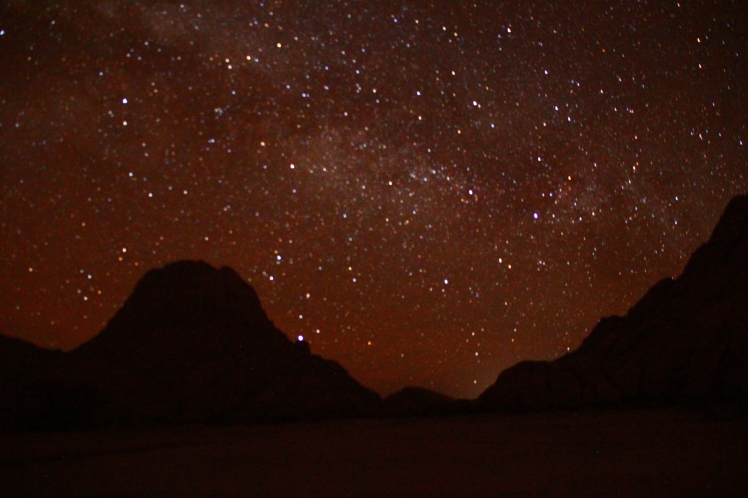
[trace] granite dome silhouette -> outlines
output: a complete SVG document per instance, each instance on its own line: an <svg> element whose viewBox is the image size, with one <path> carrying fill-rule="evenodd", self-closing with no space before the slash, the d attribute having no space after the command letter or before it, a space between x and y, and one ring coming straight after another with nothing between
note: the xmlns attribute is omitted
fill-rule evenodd
<svg viewBox="0 0 748 498"><path fill-rule="evenodd" d="M372 412L381 400L378 394L360 385L339 364L311 354L307 343L290 341L267 317L253 288L230 268L216 269L203 261L179 261L148 272L139 282L131 295L99 335L69 353L52 353L17 340L5 339L23 352L18 362L27 377L8 372L1 419L7 424L45 428L85 426L140 421L164 422L292 420L364 415ZM4 347L7 356L18 356Z"/></svg>

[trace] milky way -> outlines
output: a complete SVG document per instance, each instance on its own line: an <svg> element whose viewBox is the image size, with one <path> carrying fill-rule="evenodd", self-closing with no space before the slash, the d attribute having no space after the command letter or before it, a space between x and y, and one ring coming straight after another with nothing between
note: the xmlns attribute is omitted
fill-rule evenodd
<svg viewBox="0 0 748 498"><path fill-rule="evenodd" d="M233 267L256 288L271 319L290 336L305 335L313 352L338 361L366 385L386 394L405 385L423 385L452 395L473 397L494 381L498 372L523 359L552 359L576 347L601 316L624 312L659 278L679 274L689 254L706 239L729 197L748 190L748 15L740 2L366 2L104 1L4 2L0 12L0 229L0 314L3 333L68 350L98 333L146 270L177 259L198 259Z"/></svg>

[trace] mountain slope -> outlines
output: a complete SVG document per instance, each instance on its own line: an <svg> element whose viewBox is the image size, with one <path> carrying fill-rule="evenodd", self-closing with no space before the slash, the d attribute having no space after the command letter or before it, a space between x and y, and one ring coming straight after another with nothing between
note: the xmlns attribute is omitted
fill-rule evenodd
<svg viewBox="0 0 748 498"><path fill-rule="evenodd" d="M680 401L717 402L743 401L748 399L748 196L740 196L730 202L708 241L693 254L683 272L677 279L665 279L656 284L624 317L616 316L602 319L577 350L551 362L523 362L501 373L495 382L476 401L483 410L528 410L617 404L630 401L652 403Z"/></svg>

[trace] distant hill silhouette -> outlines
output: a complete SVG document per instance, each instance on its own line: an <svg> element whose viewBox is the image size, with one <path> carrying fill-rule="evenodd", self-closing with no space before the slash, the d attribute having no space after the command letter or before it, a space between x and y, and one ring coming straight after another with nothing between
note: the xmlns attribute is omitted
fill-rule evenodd
<svg viewBox="0 0 748 498"><path fill-rule="evenodd" d="M377 409L381 400L378 394L360 385L339 364L311 354L306 343L294 343L273 325L263 310L255 290L230 268L216 269L204 262L180 261L148 272L137 285L132 294L99 335L69 353L47 351L20 340L3 337L0 343L1 374L0 425L33 428L85 427L112 423L287 420L366 415Z"/></svg>
<svg viewBox="0 0 748 498"><path fill-rule="evenodd" d="M471 411L471 400L461 399L454 399L445 395L425 388L408 386L384 398L380 414L387 417L425 416L430 415L444 415Z"/></svg>
<svg viewBox="0 0 748 498"><path fill-rule="evenodd" d="M730 202L708 241L693 254L681 275L675 279L667 278L656 284L624 317L616 316L602 319L577 350L551 362L523 362L502 372L495 383L478 397L477 404L483 410L535 410L623 404L655 404L677 402L727 403L748 401L748 196L740 196Z"/></svg>

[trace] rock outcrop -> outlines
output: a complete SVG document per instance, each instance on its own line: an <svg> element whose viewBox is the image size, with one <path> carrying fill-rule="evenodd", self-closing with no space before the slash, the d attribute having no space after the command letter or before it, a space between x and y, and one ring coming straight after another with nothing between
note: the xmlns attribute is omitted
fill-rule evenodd
<svg viewBox="0 0 748 498"><path fill-rule="evenodd" d="M59 353L48 359L45 351L19 340L12 348L0 345L0 355L13 357L19 366L5 376L4 386L15 395L0 403L5 411L5 422L33 428L56 428L151 422L204 422L293 420L367 415L382 402L378 394L362 386L336 363L311 354L307 343L290 341L267 317L254 290L229 268L216 269L204 262L180 261L147 273L137 285L132 294L99 335L69 353ZM25 400L23 410L17 409L19 393ZM25 372L22 378L15 371Z"/></svg>
<svg viewBox="0 0 748 498"><path fill-rule="evenodd" d="M523 362L501 373L496 382L479 397L477 403L483 410L537 410L632 404L654 404L678 402L701 403L748 402L748 196L740 196L730 202L708 241L693 254L681 275L675 279L667 278L658 283L623 317L614 316L601 320L577 350L551 362Z"/></svg>

